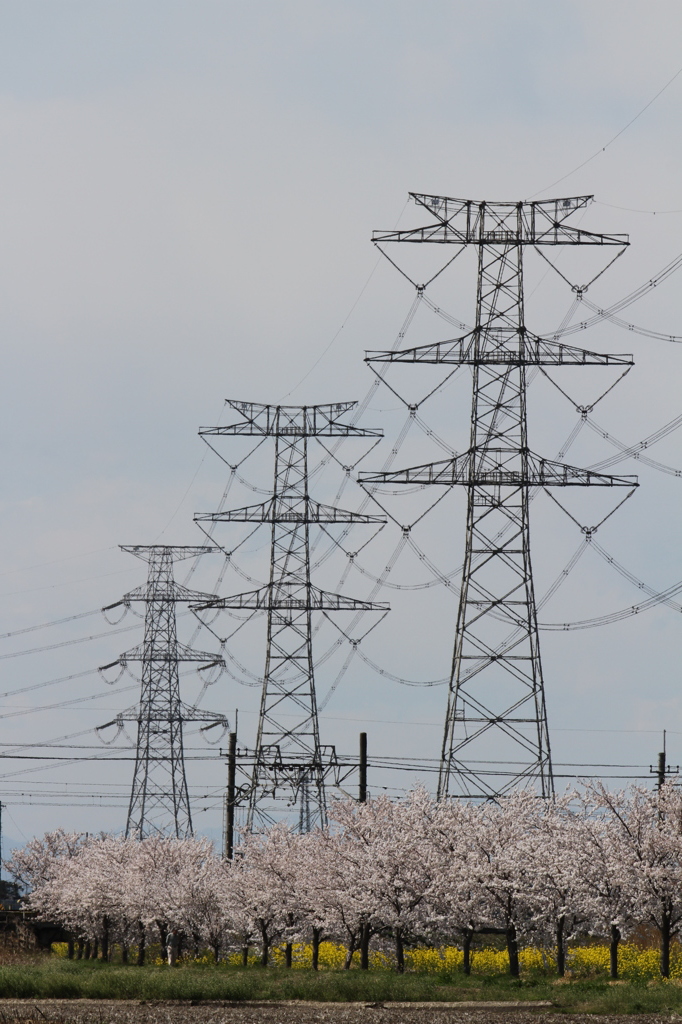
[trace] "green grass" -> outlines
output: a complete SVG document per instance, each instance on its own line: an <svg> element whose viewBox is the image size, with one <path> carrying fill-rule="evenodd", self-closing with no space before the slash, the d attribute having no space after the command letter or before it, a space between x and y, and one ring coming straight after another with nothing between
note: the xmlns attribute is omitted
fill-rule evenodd
<svg viewBox="0 0 682 1024"><path fill-rule="evenodd" d="M189 964L174 968L122 966L90 961L73 961L44 957L31 963L0 965L0 998L62 998L225 1001L271 1001L290 999L348 1002L499 1000L552 1000L557 1012L624 1013L669 1013L682 1010L682 987L671 983L609 985L606 980L580 980L561 985L553 984L554 978L535 971L518 981L502 976L472 976L468 978L459 973L398 975L387 971L329 970L316 974L310 970L262 969Z"/></svg>

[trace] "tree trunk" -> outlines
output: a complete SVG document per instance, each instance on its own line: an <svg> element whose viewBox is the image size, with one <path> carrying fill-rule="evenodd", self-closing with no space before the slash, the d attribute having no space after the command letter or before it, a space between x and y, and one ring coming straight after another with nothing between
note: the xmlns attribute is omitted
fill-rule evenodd
<svg viewBox="0 0 682 1024"><path fill-rule="evenodd" d="M84 942L82 938L79 938L76 943L76 959L79 960L83 959Z"/></svg>
<svg viewBox="0 0 682 1024"><path fill-rule="evenodd" d="M69 960L74 959L74 941L72 936L69 936L67 943L67 956Z"/></svg>
<svg viewBox="0 0 682 1024"><path fill-rule="evenodd" d="M164 951L167 943L168 927L166 923L158 920L156 922L159 932L161 945Z"/></svg>
<svg viewBox="0 0 682 1024"><path fill-rule="evenodd" d="M214 962L217 964L220 960L220 954L222 943L220 940L218 940L212 943L212 947L214 956Z"/></svg>
<svg viewBox="0 0 682 1024"><path fill-rule="evenodd" d="M557 973L560 978L565 977L565 942L564 938L565 920L565 916L563 915L556 920L556 935L557 957Z"/></svg>
<svg viewBox="0 0 682 1024"><path fill-rule="evenodd" d="M404 973L405 969L404 949L402 928L398 926L395 930L395 936L396 968L399 973Z"/></svg>
<svg viewBox="0 0 682 1024"><path fill-rule="evenodd" d="M92 959L97 960L99 953L99 940L95 939L92 946L92 954L91 952Z"/></svg>
<svg viewBox="0 0 682 1024"><path fill-rule="evenodd" d="M264 921L260 918L259 923L262 939L261 967L268 967L269 958L270 940L268 935L267 926Z"/></svg>
<svg viewBox="0 0 682 1024"><path fill-rule="evenodd" d="M129 960L129 947L127 942L121 942L121 960L122 964L128 964Z"/></svg>
<svg viewBox="0 0 682 1024"><path fill-rule="evenodd" d="M318 972L319 964L319 953L322 934L322 929L318 927L313 927L312 932L312 969Z"/></svg>
<svg viewBox="0 0 682 1024"><path fill-rule="evenodd" d="M291 941L287 941L285 947L285 967L290 969L292 967L293 951L293 944ZM289 928L293 928L295 921L294 913L289 912L287 915L287 921Z"/></svg>
<svg viewBox="0 0 682 1024"><path fill-rule="evenodd" d="M140 920L138 923L138 935L137 966L143 966L145 962L146 944L146 932L143 924Z"/></svg>
<svg viewBox="0 0 682 1024"><path fill-rule="evenodd" d="M357 934L354 933L350 938L344 963L344 970L349 970L351 966L353 955L357 947Z"/></svg>
<svg viewBox="0 0 682 1024"><path fill-rule="evenodd" d="M471 926L463 931L462 945L463 951L463 973L468 976L471 974L471 948L474 936L474 929Z"/></svg>
<svg viewBox="0 0 682 1024"><path fill-rule="evenodd" d="M360 936L360 966L362 970L369 970L369 947L371 935L370 925L366 923L362 925Z"/></svg>
<svg viewBox="0 0 682 1024"><path fill-rule="evenodd" d="M248 965L249 948L249 943L247 941L242 947L242 965L245 969Z"/></svg>
<svg viewBox="0 0 682 1024"><path fill-rule="evenodd" d="M506 929L506 942L509 961L509 970L512 977L518 978L520 974L519 961L519 955L516 929L514 923L509 923Z"/></svg>
<svg viewBox="0 0 682 1024"><path fill-rule="evenodd" d="M670 974L670 956L671 934L671 921L669 911L664 911L662 917L660 932L661 936L660 963L660 972L662 977L669 978Z"/></svg>
<svg viewBox="0 0 682 1024"><path fill-rule="evenodd" d="M105 916L103 919L103 933L101 947L101 952L102 960L108 961L109 957L109 919Z"/></svg>
<svg viewBox="0 0 682 1024"><path fill-rule="evenodd" d="M618 960L619 946L621 935L619 928L615 923L612 923L610 931L610 945L609 949L610 955L610 976L611 980L618 980Z"/></svg>
<svg viewBox="0 0 682 1024"><path fill-rule="evenodd" d="M89 959L91 955L91 945L90 940L86 940L84 944L83 951L83 956L85 959Z"/></svg>

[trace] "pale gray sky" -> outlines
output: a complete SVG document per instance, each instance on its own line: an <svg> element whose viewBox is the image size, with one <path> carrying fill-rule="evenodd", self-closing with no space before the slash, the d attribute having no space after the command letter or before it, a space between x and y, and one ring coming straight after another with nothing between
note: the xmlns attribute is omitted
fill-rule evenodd
<svg viewBox="0 0 682 1024"><path fill-rule="evenodd" d="M0 323L4 354L0 401L1 466L0 633L100 607L142 581L144 566L116 549L119 543L198 543L192 513L216 508L229 471L196 437L198 426L218 422L224 398L308 402L362 398L372 381L362 352L391 345L413 298L410 286L377 257L369 241L371 229L409 223L408 189L476 198L520 199L542 191L606 145L679 70L682 16L678 2L617 0L364 2L109 0L16 0L0 3ZM671 760L681 761L680 616L665 607L598 631L544 635L544 655L550 723L556 760L652 764L667 726ZM681 251L680 132L682 74L614 143L556 187L558 195L596 194L582 227L631 233L631 249L591 294L604 304L640 285ZM365 722L373 751L433 756L439 744L445 689L408 689L381 679L357 662L325 707L325 740L350 753ZM593 413L603 428L632 443L680 413L681 348L602 327L576 343L637 354L636 369ZM640 491L599 533L600 542L636 574L661 589L682 577L678 524L682 481L630 463L620 471L640 472ZM373 634L371 656L390 671L425 679L443 677L450 661L456 602L440 589L391 593L393 618ZM121 828L123 809L23 806L18 795L96 780L125 793L131 766L121 761L106 769L5 760L0 795L10 805L6 831L15 840L50 827ZM0 719L0 744L27 743L89 729L135 701L123 680L97 701ZM134 632L3 661L2 693L101 665L138 640ZM639 602L641 594L589 551L544 620L583 618ZM532 523L539 591L549 584L581 539L578 530L545 499L538 499ZM532 447L552 457L577 418L568 403L539 381L531 402ZM460 564L464 535L462 495L445 501L419 541L448 572ZM549 331L561 321L572 296L536 263L529 271L529 326ZM678 280L674 278L630 310L632 321L682 334ZM454 386L422 414L455 449L465 447L466 382ZM6 715L105 690L94 676L0 700ZM256 692L224 677L206 695L205 707L239 709L243 740L252 741ZM0 654L103 632L107 626L94 617L5 640ZM433 294L452 315L472 319L471 264L441 281ZM390 446L403 420L386 390L373 397L366 425L384 425ZM612 451L596 435L583 433L570 460L587 465ZM203 794L224 784L223 767L194 763L190 780ZM413 324L408 343L449 336L447 325L425 316ZM581 404L599 394L598 371L582 370L569 383ZM256 629L241 651L255 674L262 670L262 637ZM197 803L197 827L218 830L220 813L211 799ZM405 446L406 463L439 456L422 434ZM413 584L429 578L421 564L407 560L395 569L395 581ZM662 461L682 467L682 450L675 434L651 453ZM342 650L320 670L323 696L346 656ZM366 558L375 572L396 540L392 535ZM580 505L586 521L598 520L601 497ZM252 483L267 487L269 467L255 462ZM243 561L262 574L262 546ZM585 265L570 257L564 266L582 281ZM371 582L357 575L353 592L364 597ZM420 393L423 381L402 376L401 385ZM329 473L319 486L334 495L336 482ZM236 574L222 589L248 589ZM233 503L258 500L246 489Z"/></svg>

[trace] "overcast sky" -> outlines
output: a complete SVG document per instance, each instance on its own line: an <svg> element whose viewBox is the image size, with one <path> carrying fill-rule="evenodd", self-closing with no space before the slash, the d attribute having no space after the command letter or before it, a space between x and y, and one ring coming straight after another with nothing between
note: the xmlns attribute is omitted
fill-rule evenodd
<svg viewBox="0 0 682 1024"><path fill-rule="evenodd" d="M1 476L0 633L13 631L108 605L144 580L144 565L116 548L119 543L200 543L192 514L217 508L230 471L197 437L198 427L224 421L224 398L296 403L362 399L373 382L362 353L393 345L415 291L369 244L372 229L419 223L408 190L484 199L595 194L581 227L630 233L631 248L589 293L602 306L637 288L682 251L681 135L682 74L618 136L680 69L681 6L671 0L554 0L269 2L145 0L3 0L0 4L0 327L4 354L0 393ZM653 765L667 727L671 762L682 761L681 616L661 607L610 627L542 636L550 727L556 761ZM15 842L50 827L121 829L132 766L4 760L0 780L5 835ZM323 739L351 754L364 727L374 753L436 757L446 702L445 687L401 687L356 660L323 708ZM630 445L679 414L682 347L603 326L572 340L603 351L634 352L638 365L592 413L601 428ZM640 474L640 490L598 533L603 548L656 590L682 579L679 531L682 480L630 461L614 471ZM95 745L92 729L135 701L134 679L108 687L95 675L1 698L0 751L38 741ZM395 609L365 648L379 666L415 681L447 676L457 610L451 587L386 592ZM17 657L12 653L106 632L110 628L95 615L2 640L2 693L89 670L139 641L139 630ZM542 620L573 621L636 604L643 594L589 550ZM581 541L580 530L543 496L533 505L533 543L538 592L549 586ZM452 574L461 562L464 538L464 496L452 495L414 537L434 564ZM531 447L552 458L578 419L573 407L541 379L531 394ZM552 331L572 304L569 286L528 258L528 324L537 331ZM463 378L419 411L454 450L465 448L470 379ZM199 830L218 835L223 763L198 761L188 766ZM627 312L635 324L682 335L679 279L674 277ZM203 706L240 715L240 739L253 743L257 690L224 675L202 698ZM439 279L433 298L453 316L470 323L474 313L473 254L468 264ZM362 468L381 466L405 419L398 400L384 388L374 392L364 424L386 429L385 445ZM605 388L600 370L582 369L560 379L578 404L589 404ZM406 345L452 336L454 328L422 310L406 337ZM569 461L588 466L614 451L593 431L582 430ZM255 629L239 650L245 684L263 671L263 633ZM444 457L431 437L412 431L399 465ZM612 497L565 496L582 524L598 522ZM397 564L392 579L409 587L429 581L429 572L413 553ZM367 553L367 573L380 572L399 535L392 526ZM680 437L675 433L649 453L669 466L682 467ZM432 377L415 369L394 378L402 393L425 394ZM590 278L595 258L572 255L561 265L576 284ZM347 655L342 646L320 670L320 693L327 695ZM267 489L272 466L259 456L243 470L251 485ZM100 809L68 807L90 784L111 795ZM241 563L262 579L266 536ZM414 777L374 778L398 796ZM346 592L365 597L372 581L357 572ZM338 489L331 468L319 477L322 501ZM221 593L250 588L237 573L224 579ZM227 505L260 500L243 485ZM350 482L342 501L356 508L363 497ZM201 586L213 587L218 569L202 571ZM184 696L191 702L202 688L190 677ZM64 757L73 748L56 745L38 752ZM97 700L44 709L100 693Z"/></svg>

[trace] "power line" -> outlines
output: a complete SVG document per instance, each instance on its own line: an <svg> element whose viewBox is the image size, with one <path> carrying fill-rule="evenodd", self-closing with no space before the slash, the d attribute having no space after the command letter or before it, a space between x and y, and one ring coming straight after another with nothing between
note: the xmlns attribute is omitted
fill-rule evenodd
<svg viewBox="0 0 682 1024"><path fill-rule="evenodd" d="M100 608L75 614L65 617L36 625L25 627L2 634L0 634L0 640L41 629L64 624L73 621L102 613Z"/></svg>
<svg viewBox="0 0 682 1024"><path fill-rule="evenodd" d="M66 761L70 763L99 761L103 762L126 761L137 761L136 756L93 756L89 757L85 756L72 757L53 755L25 755L0 753L0 760L28 760L51 761ZM204 756L185 755L185 760L202 761L208 761L221 760L220 755L213 754ZM169 756L157 756L157 761L172 763L173 757Z"/></svg>
<svg viewBox="0 0 682 1024"><path fill-rule="evenodd" d="M95 640L131 631L135 629L139 629L139 622L132 625L111 630L102 633L94 634L88 636L36 647L19 651L0 654L0 660L5 660L36 653L40 653Z"/></svg>
<svg viewBox="0 0 682 1024"><path fill-rule="evenodd" d="M61 587L74 585L83 582L87 582L130 573L131 569L124 569L88 577L81 578L74 580L69 580L57 583L0 594L0 600L10 597L56 589Z"/></svg>
<svg viewBox="0 0 682 1024"><path fill-rule="evenodd" d="M604 202L604 201L595 200L596 204L610 208L628 212L633 212L642 214L657 215L665 215L682 213L682 208L662 210L650 210L637 208L633 208Z"/></svg>
<svg viewBox="0 0 682 1024"><path fill-rule="evenodd" d="M638 120L665 91L669 88L682 72L682 66L656 93L605 145L601 147L585 160L568 172L531 196L527 199L532 199L565 180L584 167L604 152L633 124Z"/></svg>
<svg viewBox="0 0 682 1024"><path fill-rule="evenodd" d="M104 696L110 696L111 690L104 690L97 693L68 700L49 705L23 709L1 715L4 720L49 710L54 710L72 706L98 699ZM137 689L135 684L118 689L117 693L121 694ZM99 707L98 711L104 710Z"/></svg>
<svg viewBox="0 0 682 1024"><path fill-rule="evenodd" d="M64 682L68 682L77 679L98 674L98 669L89 669L81 672L75 673L39 683L32 684L12 690L0 694L0 699L58 684Z"/></svg>

